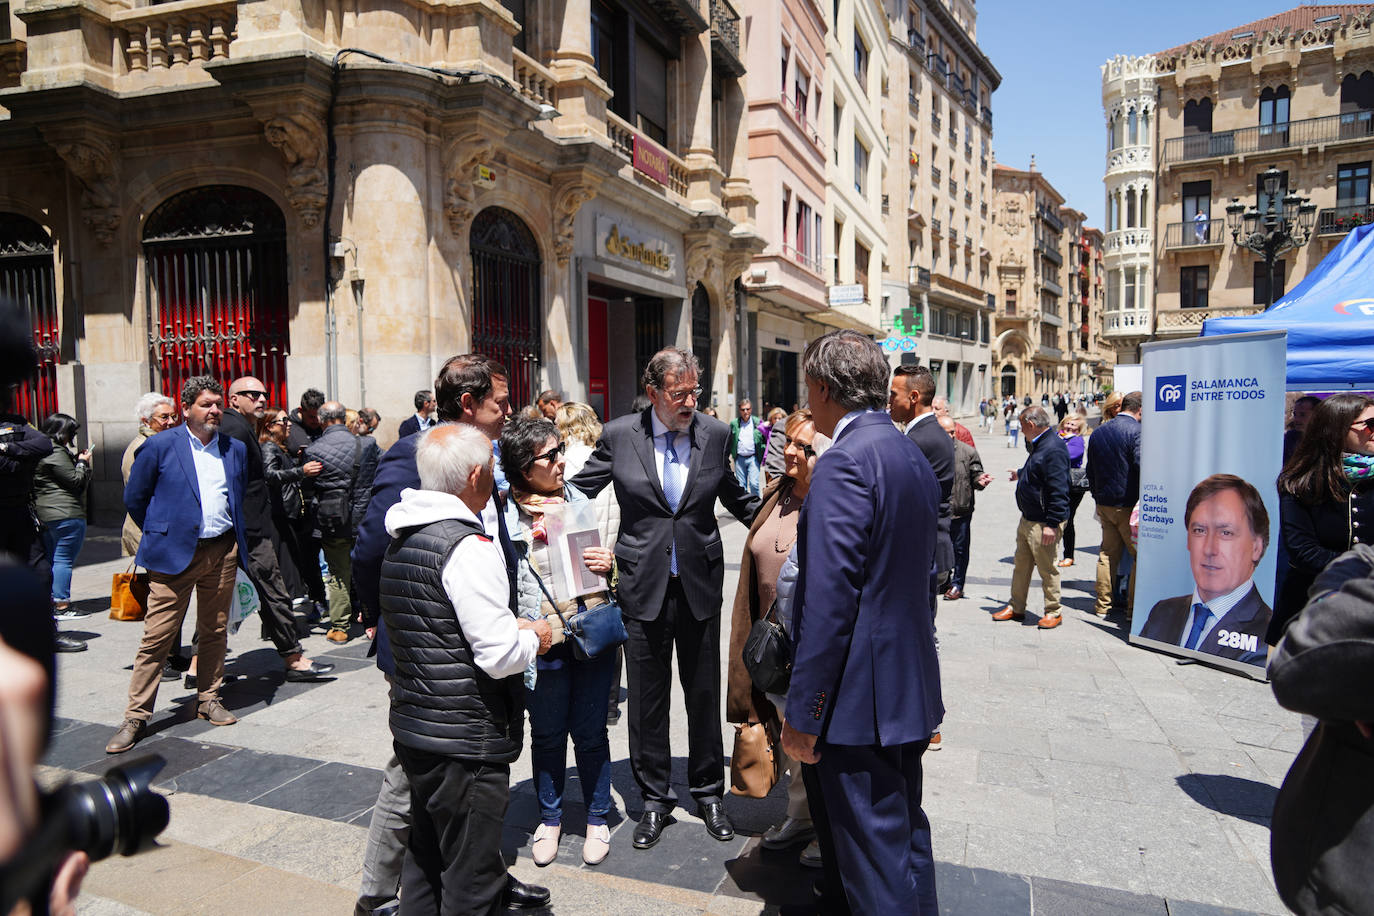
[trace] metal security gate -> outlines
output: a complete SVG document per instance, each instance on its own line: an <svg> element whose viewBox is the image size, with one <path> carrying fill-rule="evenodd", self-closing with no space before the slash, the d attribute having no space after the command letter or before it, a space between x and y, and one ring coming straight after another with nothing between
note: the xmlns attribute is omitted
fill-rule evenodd
<svg viewBox="0 0 1374 916"><path fill-rule="evenodd" d="M504 365L511 374L509 385L511 402L518 407L532 403L539 390L542 347L541 259L533 235L516 214L498 207L489 207L475 217L471 228L470 247L473 269L473 302L472 349Z"/></svg>
<svg viewBox="0 0 1374 916"><path fill-rule="evenodd" d="M219 186L191 190L166 201L149 216L143 233L150 353L154 387L176 399L187 378L208 373L227 388L233 378L253 374L265 384L271 406L286 406L286 358L289 354L289 310L284 218L275 204L261 193L241 187Z"/></svg>
<svg viewBox="0 0 1374 916"><path fill-rule="evenodd" d="M35 374L18 387L15 409L36 425L57 410L56 367L59 360L59 347L53 247L50 237L39 224L18 214L0 212L0 297L15 304L30 316L38 358L38 367Z"/></svg>

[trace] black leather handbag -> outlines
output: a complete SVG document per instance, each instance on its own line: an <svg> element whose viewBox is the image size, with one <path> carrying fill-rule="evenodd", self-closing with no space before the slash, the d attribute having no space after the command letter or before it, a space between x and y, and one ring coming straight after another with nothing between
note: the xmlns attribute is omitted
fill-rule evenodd
<svg viewBox="0 0 1374 916"><path fill-rule="evenodd" d="M776 619L776 602L766 614L753 624L743 650L743 661L756 688L766 693L785 694L790 682L793 659L793 649L790 638L784 627Z"/></svg>

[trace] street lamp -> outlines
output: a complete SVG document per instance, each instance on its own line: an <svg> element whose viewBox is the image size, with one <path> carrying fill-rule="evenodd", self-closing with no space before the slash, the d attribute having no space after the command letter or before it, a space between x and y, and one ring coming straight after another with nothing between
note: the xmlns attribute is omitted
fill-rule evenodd
<svg viewBox="0 0 1374 916"><path fill-rule="evenodd" d="M1292 192L1279 199L1278 194L1284 175L1277 167L1272 166L1259 177L1267 202L1264 212L1255 207L1247 207L1237 198L1232 198L1226 209L1228 227L1235 243L1260 255L1264 260L1267 278L1266 309L1272 307L1274 298L1274 265L1281 254L1304 245L1311 239L1317 208L1311 201Z"/></svg>

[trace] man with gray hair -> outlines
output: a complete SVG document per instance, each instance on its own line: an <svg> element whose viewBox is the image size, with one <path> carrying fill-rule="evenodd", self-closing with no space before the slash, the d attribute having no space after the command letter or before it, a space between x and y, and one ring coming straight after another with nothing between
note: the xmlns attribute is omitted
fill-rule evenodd
<svg viewBox="0 0 1374 916"><path fill-rule="evenodd" d="M121 460L122 483L127 484L137 452L148 438L177 424L179 415L173 399L159 392L149 392L140 397L134 409L139 426L138 432L126 447ZM142 532L130 516L126 513L121 535L121 551L123 555L131 557L136 555Z"/></svg>
<svg viewBox="0 0 1374 916"><path fill-rule="evenodd" d="M499 906L510 908L522 886L509 877L501 850L501 829L509 798L510 765L522 751L524 708L523 671L563 635L546 620L518 619L501 550L480 520L493 490L492 441L477 427L463 423L445 423L421 434L414 456L421 489L405 489L384 518L391 540L381 566L380 608L390 637L393 660L390 719L395 751L409 780L411 826L399 889L408 913L489 913Z"/></svg>
<svg viewBox="0 0 1374 916"><path fill-rule="evenodd" d="M351 563L350 555L357 533L357 527L365 514L380 455L377 443L369 436L354 436L346 424L346 408L338 401L327 401L317 410L322 434L305 449L305 461L319 461L323 466L321 473L307 482L315 523L320 533L320 541L329 569L326 585L329 607L329 629L326 639L336 643L348 643L353 611L350 596Z"/></svg>
<svg viewBox="0 0 1374 916"><path fill-rule="evenodd" d="M1026 407L1019 415L1020 427L1030 454L1020 471L1010 471L1010 479L1017 483L1015 498L1022 517L1017 529L1011 601L991 616L994 621L1023 620L1033 567L1039 570L1044 596L1044 612L1037 625L1042 629L1052 629L1061 625L1060 594L1060 573L1056 561L1057 546L1069 509L1069 459L1067 447L1053 430L1051 420L1043 407Z"/></svg>
<svg viewBox="0 0 1374 916"><path fill-rule="evenodd" d="M644 813L632 839L634 847L645 850L657 843L678 801L672 787L669 736L672 662L675 649L688 719L688 784L709 835L726 842L735 834L723 808L724 760L721 723L720 620L725 555L714 510L716 499L745 524L750 524L759 504L738 482L728 453L729 427L697 410L699 364L693 353L671 346L653 355L641 379L650 407L607 423L593 454L570 483L591 498L613 484L621 513L620 537L615 548L619 569L619 594L630 638L624 648L629 692L629 747L632 771L643 795Z"/></svg>

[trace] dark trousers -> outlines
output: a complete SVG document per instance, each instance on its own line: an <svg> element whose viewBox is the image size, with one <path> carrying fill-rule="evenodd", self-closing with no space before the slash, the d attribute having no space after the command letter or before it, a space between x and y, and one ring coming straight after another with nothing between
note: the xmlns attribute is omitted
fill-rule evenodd
<svg viewBox="0 0 1374 916"><path fill-rule="evenodd" d="M845 896L843 879L835 852L834 840L819 776L814 765L801 764L800 768L808 805L822 860L822 878L815 883L815 894L818 911L821 916L848 916L851 912Z"/></svg>
<svg viewBox="0 0 1374 916"><path fill-rule="evenodd" d="M642 794L645 810L670 813L678 801L671 784L671 754L669 736L672 659L676 648L679 681L685 695L688 730L688 781L692 797L699 803L720 802L724 788L724 757L721 720L720 679L720 619L718 613L703 621L693 617L680 581L674 577L669 583L660 615L653 621L626 620L629 637L625 650L629 708L628 736L631 768Z"/></svg>
<svg viewBox="0 0 1374 916"><path fill-rule="evenodd" d="M964 589L967 570L970 558L971 530L971 514L966 516L954 515L951 519L951 539L953 544L955 565L949 588Z"/></svg>
<svg viewBox="0 0 1374 916"><path fill-rule="evenodd" d="M292 522L285 515L273 515L273 523L276 535L274 540L284 548L279 555L279 567L284 585L291 598L308 598L308 591L300 570L300 546Z"/></svg>
<svg viewBox="0 0 1374 916"><path fill-rule="evenodd" d="M306 587L308 599L324 604L328 598L319 560L322 542L314 534L313 518L306 517L293 522L293 532L297 547L296 557L299 573Z"/></svg>
<svg viewBox="0 0 1374 916"><path fill-rule="evenodd" d="M28 507L0 508L0 553L8 554L18 563L29 567L40 577L45 594L51 596L52 576L51 565L33 514Z"/></svg>
<svg viewBox="0 0 1374 916"><path fill-rule="evenodd" d="M832 857L842 879L847 902L854 913L913 914L936 916L939 912L929 822L921 807L923 773L921 757L930 742L926 740L889 747L819 744L820 758L814 769L832 849L821 848L828 865Z"/></svg>
<svg viewBox="0 0 1374 916"><path fill-rule="evenodd" d="M280 655L285 658L302 652L292 611L292 600L285 588L278 564L277 548L270 537L248 539L248 552L245 565L249 576L257 587L261 601L261 617L264 636L272 641Z"/></svg>
<svg viewBox="0 0 1374 916"><path fill-rule="evenodd" d="M1075 547L1076 535L1074 525L1074 519L1077 511L1087 491L1071 489L1070 496L1069 513L1063 531L1063 542L1064 558L1072 560Z"/></svg>
<svg viewBox="0 0 1374 916"><path fill-rule="evenodd" d="M509 765L436 755L409 748L397 742L393 746L409 781L411 805L411 832L401 878L401 916L482 916L499 911L507 877L500 846L503 824L509 797Z"/></svg>

